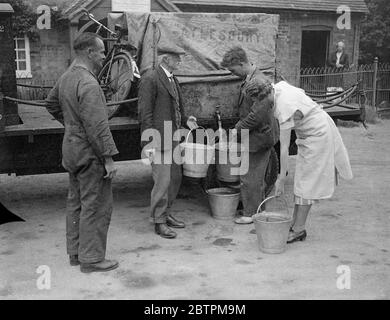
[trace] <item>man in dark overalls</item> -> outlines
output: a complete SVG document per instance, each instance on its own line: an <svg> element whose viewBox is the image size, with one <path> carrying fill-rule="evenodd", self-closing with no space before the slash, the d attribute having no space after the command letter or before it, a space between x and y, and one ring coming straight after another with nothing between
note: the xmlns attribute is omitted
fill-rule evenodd
<svg viewBox="0 0 390 320"><path fill-rule="evenodd" d="M272 73L267 73L268 70L263 71L249 62L245 51L240 47L234 47L225 53L221 65L236 75L244 79L242 84L238 103L240 120L235 126L233 131L238 133L243 140L245 134L241 134L242 130L247 130L249 141L249 149L247 154L249 158L249 167L247 172L243 172L240 177L241 181L241 194L243 206L243 215L234 221L239 224L247 224L252 223L252 215L255 214L260 203L264 200L265 194L265 174L269 162L271 149L279 141L279 126L277 121L273 114L273 97L266 97L260 102L254 101L246 92L246 86L251 79L258 78L264 78Z"/></svg>
<svg viewBox="0 0 390 320"><path fill-rule="evenodd" d="M105 97L96 77L103 64L105 57L105 50L103 41L99 36L93 33L82 33L74 42L76 57L69 69L62 75L47 97L47 109L56 119L64 124L65 130L62 148L62 164L69 173L69 191L67 201L67 218L66 222L67 252L70 258L70 265L80 265L81 272L109 271L118 267L118 261L105 259L107 237L112 211L113 202L111 182L116 173L116 169L112 157L118 153L109 128Z"/></svg>

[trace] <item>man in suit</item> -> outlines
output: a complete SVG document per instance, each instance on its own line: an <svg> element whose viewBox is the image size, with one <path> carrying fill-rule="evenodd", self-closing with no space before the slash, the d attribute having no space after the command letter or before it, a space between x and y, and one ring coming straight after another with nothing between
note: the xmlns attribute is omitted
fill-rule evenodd
<svg viewBox="0 0 390 320"><path fill-rule="evenodd" d="M345 44L342 42L338 42L336 51L331 54L328 60L328 66L333 69L336 73L341 73L338 75L333 75L335 76L329 78L330 83L327 85L331 87L343 88L344 86L344 76L345 75L341 74L349 69L349 57L347 53L345 51Z"/></svg>
<svg viewBox="0 0 390 320"><path fill-rule="evenodd" d="M339 42L337 43L337 47L336 51L331 54L328 60L328 66L332 68L336 68L338 70L348 69L349 67L349 57L347 53L345 51L345 46L344 42Z"/></svg>
<svg viewBox="0 0 390 320"><path fill-rule="evenodd" d="M222 61L221 66L228 69L234 74L244 79L242 84L238 103L240 120L235 126L233 131L233 135L237 134L241 135L241 139L249 138L249 149L247 154L249 158L249 168L247 172L241 174L241 194L243 205L243 215L234 221L238 224L249 224L253 222L252 215L256 213L258 206L265 198L265 174L269 162L271 149L279 141L279 126L277 121L273 114L273 99L269 96L265 97L261 102L254 101L246 92L246 87L249 82L255 78L262 79L266 78L265 74L256 66L250 63L244 50L240 47L234 47L226 52ZM242 134L245 129L248 134L246 135Z"/></svg>
<svg viewBox="0 0 390 320"><path fill-rule="evenodd" d="M118 152L109 128L105 97L96 77L105 59L105 48L102 39L94 33L83 33L75 39L73 46L76 54L76 58L70 67L60 78L46 99L47 109L57 120L64 124L65 129L62 148L62 165L69 173L69 189L67 201L66 235L67 241L67 251L72 266L80 265L80 270L85 273L112 270L118 267L118 261L105 259L107 235L111 217L113 204L111 181L115 175L116 169L112 158Z"/></svg>
<svg viewBox="0 0 390 320"><path fill-rule="evenodd" d="M146 71L141 78L138 95L139 99L138 103L142 134L141 143L144 148L144 152L148 153L152 166L152 172L154 184L151 194L151 219L155 226L155 232L162 237L170 239L176 238L177 234L171 228L185 228L185 223L175 218L169 211L179 191L182 177L182 168L173 157L173 151L178 147L179 141L173 141L173 135L185 122L189 128L193 129L197 127L196 118L191 116L186 122L183 115L183 104L179 84L172 72L178 69L181 59L181 55L186 53L176 46L170 46L159 46L158 53L159 62L157 67ZM152 136L152 142L145 141Z"/></svg>

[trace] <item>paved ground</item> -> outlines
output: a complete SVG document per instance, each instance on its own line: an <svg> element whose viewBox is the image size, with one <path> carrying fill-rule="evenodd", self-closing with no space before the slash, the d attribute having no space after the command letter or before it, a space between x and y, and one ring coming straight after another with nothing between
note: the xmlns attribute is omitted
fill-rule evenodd
<svg viewBox="0 0 390 320"><path fill-rule="evenodd" d="M127 162L120 165L119 176L114 182L115 208L109 233L108 256L120 260L120 268L109 273L84 275L75 267L69 267L65 250L65 200L68 177L64 174L19 177L0 175L0 198L4 205L27 220L25 223L11 223L0 226L0 299L253 299L353 299L390 299L389 222L390 208L389 194L390 176L390 121L386 120L374 126L367 132L361 127L340 129L349 151L355 176L352 182L342 181L331 200L322 202L313 209L307 226L308 236L307 241L289 245L285 253L277 255L264 254L259 251L253 225L245 226L234 225L231 221L218 221L210 217L207 201L198 190L185 188L184 193L190 196L178 200L174 208L177 216L185 220L188 226L175 240L166 240L154 235L152 226L148 221L148 201L151 185L150 168L140 162ZM37 268L41 265L49 266L51 273L51 290L37 290ZM337 268L340 264L348 266L351 271L351 288L346 290L337 289ZM287 189L288 197L292 199L292 180L290 176Z"/></svg>

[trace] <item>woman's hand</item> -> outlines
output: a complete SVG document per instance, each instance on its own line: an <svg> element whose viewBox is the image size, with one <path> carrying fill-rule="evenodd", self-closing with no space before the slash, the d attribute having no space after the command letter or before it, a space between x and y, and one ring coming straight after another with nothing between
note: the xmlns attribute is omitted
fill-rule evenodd
<svg viewBox="0 0 390 320"><path fill-rule="evenodd" d="M276 182L275 185L275 194L276 196L280 196L284 194L285 180L280 178L281 177L279 177Z"/></svg>
<svg viewBox="0 0 390 320"><path fill-rule="evenodd" d="M190 130L194 130L198 128L200 126L198 126L196 117L192 116L190 116L187 121L187 123L186 123Z"/></svg>

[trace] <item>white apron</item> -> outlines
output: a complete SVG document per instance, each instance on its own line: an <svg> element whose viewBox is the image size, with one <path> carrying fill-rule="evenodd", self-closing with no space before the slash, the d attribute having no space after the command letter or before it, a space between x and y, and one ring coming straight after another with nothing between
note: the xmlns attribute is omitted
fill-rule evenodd
<svg viewBox="0 0 390 320"><path fill-rule="evenodd" d="M340 134L333 121L327 113L323 110L300 89L292 86L285 82L282 82L275 85L275 114L283 129L283 123L290 121L296 111L299 110L304 116L302 120L292 120L297 138L296 143L298 147L298 152L296 162L296 168L294 180L294 194L300 198L313 200L330 198L333 194L336 183L335 168L343 179L352 179L352 172L347 151L344 145Z"/></svg>
<svg viewBox="0 0 390 320"><path fill-rule="evenodd" d="M318 107L316 107L300 121L295 121L295 130L297 137L296 143L298 147L298 152L296 162L296 168L294 182L294 194L299 197L306 199L324 199L329 198L333 195L336 182L335 167L342 178L349 179L353 177L348 155L339 132L333 121L327 113Z"/></svg>

